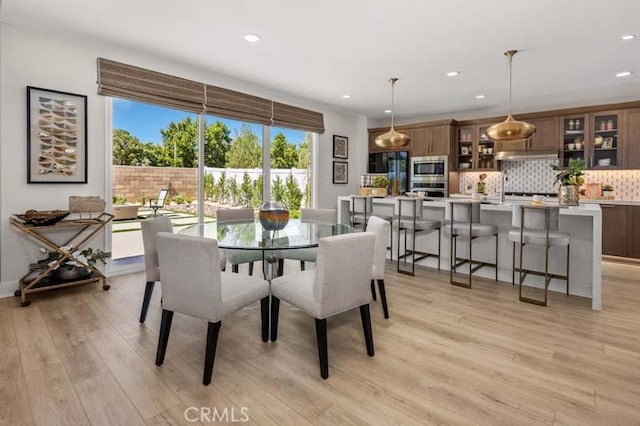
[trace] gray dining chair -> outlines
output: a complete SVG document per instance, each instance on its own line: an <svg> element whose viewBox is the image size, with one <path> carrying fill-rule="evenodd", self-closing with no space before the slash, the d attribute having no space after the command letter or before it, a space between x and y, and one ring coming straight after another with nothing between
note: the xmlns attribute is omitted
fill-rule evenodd
<svg viewBox="0 0 640 426"><path fill-rule="evenodd" d="M313 247L314 248L306 248L291 250L282 250L276 253L279 259L278 275L283 275L283 263L285 259L294 260L298 260L300 263L300 269L304 271L306 266L306 262L315 262L317 255L317 248ZM316 223L326 225L337 225L337 209L324 209L302 208L301 211L301 222Z"/></svg>
<svg viewBox="0 0 640 426"><path fill-rule="evenodd" d="M147 314L155 283L161 280L160 275L156 236L161 232L173 233L173 228L171 220L165 216L157 216L141 222L141 226L144 251L145 266L146 284L145 289L139 322L144 324ZM224 271L226 264L226 258L221 253L219 256L219 267Z"/></svg>
<svg viewBox="0 0 640 426"><path fill-rule="evenodd" d="M203 381L204 385L210 385L221 322L227 316L259 300L261 305L261 318L262 338L264 342L268 341L269 313L269 283L259 278L219 271L219 253L217 240L162 232L157 235L157 241L162 291L162 318L155 364L161 366L164 360L174 312L180 313L206 320L208 324Z"/></svg>
<svg viewBox="0 0 640 426"><path fill-rule="evenodd" d="M373 262L371 274L371 292L373 300L376 301L376 291L374 282L377 281L384 317L387 320L389 316L384 278L385 274L386 254L387 250L386 243L389 239L391 229L391 225L387 221L375 216L369 218L367 225L367 232L375 233L375 241L373 257Z"/></svg>
<svg viewBox="0 0 640 426"><path fill-rule="evenodd" d="M263 253L259 250L224 249L223 249L222 249L225 257L232 266L232 272L238 273L240 264L249 263L249 275L253 275L254 262L263 260ZM251 208L240 208L236 209L220 209L216 211L217 221L218 224L232 223L253 222L255 221L255 211Z"/></svg>
<svg viewBox="0 0 640 426"><path fill-rule="evenodd" d="M271 340L275 342L277 338L279 307L280 300L293 304L313 317L315 321L321 376L324 380L328 377L327 318L356 308L360 309L361 318L368 356L374 356L374 348L369 307L371 296L369 285L373 263L375 235L369 231L322 238L319 242L316 268L279 277L271 281Z"/></svg>

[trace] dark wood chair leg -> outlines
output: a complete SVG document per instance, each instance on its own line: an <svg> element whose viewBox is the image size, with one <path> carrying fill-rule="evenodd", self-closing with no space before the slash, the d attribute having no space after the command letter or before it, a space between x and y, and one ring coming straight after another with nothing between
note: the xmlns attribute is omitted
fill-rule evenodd
<svg viewBox="0 0 640 426"><path fill-rule="evenodd" d="M146 282L145 290L143 300L140 317L139 322L144 323L145 322L149 306L153 291L155 282L151 281Z"/></svg>
<svg viewBox="0 0 640 426"><path fill-rule="evenodd" d="M387 319L389 318L388 308L386 295L385 284L383 279L381 280L377 280L378 284L378 289L380 294L381 302L383 308L384 318Z"/></svg>
<svg viewBox="0 0 640 426"><path fill-rule="evenodd" d="M239 271L239 266L238 264L234 264L233 266L232 264L232 273L238 273Z"/></svg>
<svg viewBox="0 0 640 426"><path fill-rule="evenodd" d="M321 375L322 379L327 379L329 375L328 368L328 355L327 334L326 319L315 319L316 332Z"/></svg>
<svg viewBox="0 0 640 426"><path fill-rule="evenodd" d="M277 275L279 277L284 275L284 260L283 258L279 258L278 260L278 264Z"/></svg>
<svg viewBox="0 0 640 426"><path fill-rule="evenodd" d="M369 305L360 305L360 311L363 328L367 352L370 357L374 356L374 348L370 316Z"/></svg>
<svg viewBox="0 0 640 426"><path fill-rule="evenodd" d="M377 299L375 287L374 280L371 280L371 288L372 298L375 302Z"/></svg>
<svg viewBox="0 0 640 426"><path fill-rule="evenodd" d="M254 263L255 262L249 262L249 275L251 276L253 275Z"/></svg>
<svg viewBox="0 0 640 426"><path fill-rule="evenodd" d="M163 364L164 360L173 317L173 312L163 309L162 316L157 352L155 365L159 366Z"/></svg>
<svg viewBox="0 0 640 426"><path fill-rule="evenodd" d="M271 298L271 323L270 338L272 342L275 342L277 339L278 324L279 310L279 306L280 302L278 298L272 295Z"/></svg>
<svg viewBox="0 0 640 426"><path fill-rule="evenodd" d="M203 378L203 384L208 386L211 382L212 374L216 351L219 332L221 325L221 321L214 323L208 322L207 338L205 358L205 362Z"/></svg>
<svg viewBox="0 0 640 426"><path fill-rule="evenodd" d="M300 265L301 271L305 271L305 261L300 261Z"/></svg>
<svg viewBox="0 0 640 426"><path fill-rule="evenodd" d="M269 295L261 299L261 317L262 339L263 342L267 342L269 339Z"/></svg>

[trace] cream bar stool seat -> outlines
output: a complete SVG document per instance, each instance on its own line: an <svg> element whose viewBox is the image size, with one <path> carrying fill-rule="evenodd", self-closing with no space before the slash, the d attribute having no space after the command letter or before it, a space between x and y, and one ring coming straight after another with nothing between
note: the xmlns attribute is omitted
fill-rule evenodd
<svg viewBox="0 0 640 426"><path fill-rule="evenodd" d="M480 212L481 202L461 200L461 201L449 201L450 215L449 223L445 227L445 231L451 236L450 253L450 284L457 286L468 288L472 288L472 276L474 272L483 267L489 266L495 268L495 280L498 281L498 229L496 225L481 223ZM478 238L485 238L495 236L495 263L474 261L472 255L472 251L473 241ZM457 254L457 239L461 237L469 240L468 252L468 258L459 258ZM454 280L454 273L458 273L456 269L467 263L469 264L468 282L461 282Z"/></svg>
<svg viewBox="0 0 640 426"><path fill-rule="evenodd" d="M239 274L221 272L219 266L219 252L217 240L213 239L166 233L158 233L157 238L158 254L160 267L162 292L162 317L155 365L160 366L164 361L174 311L205 320L208 324L203 382L207 386L211 381L218 337L222 319L239 310L258 301L261 303L262 338L264 342L268 341L269 313L269 284L266 280Z"/></svg>
<svg viewBox="0 0 640 426"><path fill-rule="evenodd" d="M415 263L429 257L436 257L438 262L438 270L440 270L441 232L441 222L437 220L425 219L423 216L423 199L420 197L396 197L394 210L395 214L393 229L397 234L397 272L410 275L415 275ZM420 233L429 233L437 231L438 250L437 254L417 251L415 247L416 243L416 236ZM401 269L401 259L404 264L410 255L412 259L412 270L408 271ZM405 236L404 241L404 253L400 254L401 233L404 231ZM409 232L411 235L412 245L411 249L407 249L407 241Z"/></svg>
<svg viewBox="0 0 640 426"><path fill-rule="evenodd" d="M552 279L566 280L566 293L569 294L570 241L570 235L559 231L559 207L554 206L514 205L512 225L514 229L509 232L508 237L513 245L512 284L515 285L515 273L518 272L519 280L519 301L547 306L548 300L548 288ZM545 247L545 272L523 269L523 251L525 245L537 245ZM544 297L543 301L522 296L522 288L525 277L530 274L544 277ZM554 274L549 272L549 252L552 247L566 247L566 275ZM516 268L516 244L519 244L519 264Z"/></svg>
<svg viewBox="0 0 640 426"><path fill-rule="evenodd" d="M248 263L249 265L249 275L253 275L253 270L254 262L263 260L263 252L258 250L224 249L223 250L224 255L232 266L232 272L238 273L239 269L239 264ZM251 208L236 208L231 209L220 209L216 211L217 220L217 224L245 222L253 222L255 219L255 211Z"/></svg>

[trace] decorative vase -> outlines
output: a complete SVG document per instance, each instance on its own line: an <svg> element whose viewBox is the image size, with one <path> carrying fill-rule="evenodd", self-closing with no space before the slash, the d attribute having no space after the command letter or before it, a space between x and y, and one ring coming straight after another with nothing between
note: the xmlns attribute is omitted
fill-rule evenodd
<svg viewBox="0 0 640 426"><path fill-rule="evenodd" d="M603 196L606 198L613 198L614 192L615 191L604 191L603 189Z"/></svg>
<svg viewBox="0 0 640 426"><path fill-rule="evenodd" d="M91 270L85 267L80 267L72 265L62 265L53 272L54 278L61 281L67 281L76 280L87 277L91 274Z"/></svg>
<svg viewBox="0 0 640 426"><path fill-rule="evenodd" d="M576 185L561 185L559 189L558 198L559 196L559 205L564 206L575 206L579 205L579 187Z"/></svg>
<svg viewBox="0 0 640 426"><path fill-rule="evenodd" d="M477 193L484 194L485 192L486 187L486 183L484 182L478 182L477 185Z"/></svg>
<svg viewBox="0 0 640 426"><path fill-rule="evenodd" d="M286 205L281 202L276 201L274 202L267 202L262 205L259 212L259 219L264 229L271 231L281 230L284 229L288 222L289 218L289 211Z"/></svg>

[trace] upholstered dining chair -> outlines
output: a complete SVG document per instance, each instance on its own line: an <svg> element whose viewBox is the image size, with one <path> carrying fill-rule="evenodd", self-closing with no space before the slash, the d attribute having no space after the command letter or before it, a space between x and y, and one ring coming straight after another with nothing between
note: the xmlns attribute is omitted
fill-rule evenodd
<svg viewBox="0 0 640 426"><path fill-rule="evenodd" d="M239 265L245 263L249 263L249 275L253 275L253 271L254 261L263 261L263 251L257 250L223 249L224 255L232 266L232 272L238 273ZM239 208L237 209L220 209L216 212L218 224L245 222L253 222L255 219L255 211L251 208Z"/></svg>
<svg viewBox="0 0 640 426"><path fill-rule="evenodd" d="M372 262L375 240L375 235L369 232L363 232L322 238L319 243L316 268L282 276L271 281L271 340L276 342L280 299L293 304L315 318L316 332L321 376L324 380L328 377L327 317L359 307L368 356L374 356L374 350L369 307L371 297L369 285L373 263Z"/></svg>
<svg viewBox="0 0 640 426"><path fill-rule="evenodd" d="M141 222L142 234L144 251L145 265L146 283L139 323L144 323L146 319L147 314L155 283L160 280L160 275L157 248L156 235L160 232L173 232L172 223L168 217L164 216L158 216ZM226 259L221 252L219 258L219 263L221 270L225 270L226 263Z"/></svg>
<svg viewBox="0 0 640 426"><path fill-rule="evenodd" d="M269 283L261 279L244 275L221 272L219 266L219 253L217 240L169 233L159 233L157 237L158 255L160 267L162 294L162 319L155 364L160 367L164 361L173 315L177 312L208 321L203 382L205 386L211 382L218 337L222 319L242 308L261 300L262 341L268 341L269 313Z"/></svg>
<svg viewBox="0 0 640 426"><path fill-rule="evenodd" d="M283 262L285 259L296 260L300 261L300 269L304 271L306 262L315 262L317 255L317 248L307 248L292 250L283 250L277 253L279 260L279 271L278 275L283 275ZM329 225L335 225L337 222L337 209L324 209L302 208L301 211L301 221Z"/></svg>
<svg viewBox="0 0 640 426"><path fill-rule="evenodd" d="M383 310L384 318L388 320L389 316L384 278L385 274L386 252L387 250L386 243L389 239L391 225L387 221L375 216L369 218L367 225L367 232L375 233L375 241L373 257L373 262L371 276L371 292L373 300L376 300L376 293L374 281L377 281Z"/></svg>

